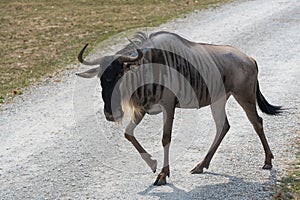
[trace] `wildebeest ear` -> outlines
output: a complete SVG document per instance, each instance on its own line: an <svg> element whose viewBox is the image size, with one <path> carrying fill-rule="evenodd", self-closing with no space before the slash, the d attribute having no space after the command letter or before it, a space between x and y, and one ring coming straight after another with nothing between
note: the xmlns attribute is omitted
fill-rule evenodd
<svg viewBox="0 0 300 200"><path fill-rule="evenodd" d="M130 69L130 64L128 63L123 63L123 70L125 73L129 71Z"/></svg>
<svg viewBox="0 0 300 200"><path fill-rule="evenodd" d="M76 73L76 75L84 78L92 78L99 74L100 72L100 65L99 67L93 68L88 70L84 72L78 73Z"/></svg>

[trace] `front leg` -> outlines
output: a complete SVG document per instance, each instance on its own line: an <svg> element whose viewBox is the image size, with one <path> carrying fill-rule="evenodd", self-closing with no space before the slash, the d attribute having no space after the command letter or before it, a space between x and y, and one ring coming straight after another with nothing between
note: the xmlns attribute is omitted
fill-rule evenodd
<svg viewBox="0 0 300 200"><path fill-rule="evenodd" d="M165 109L163 113L164 120L164 124L163 133L162 143L164 150L164 158L163 167L155 182L154 181L154 185L161 186L159 185L164 185L167 183L166 179L167 175L168 177L170 176L169 161L169 150L171 139L172 128L174 116L175 108L175 104L169 104L164 107Z"/></svg>
<svg viewBox="0 0 300 200"><path fill-rule="evenodd" d="M125 133L125 138L130 141L140 154L142 158L147 164L151 169L154 174L156 171L157 165L157 161L150 158L152 157L140 144L136 139L133 134L134 130L138 124L139 124L143 117L144 117L145 113L142 113L142 115L135 115L135 122L130 121L130 122L126 128Z"/></svg>

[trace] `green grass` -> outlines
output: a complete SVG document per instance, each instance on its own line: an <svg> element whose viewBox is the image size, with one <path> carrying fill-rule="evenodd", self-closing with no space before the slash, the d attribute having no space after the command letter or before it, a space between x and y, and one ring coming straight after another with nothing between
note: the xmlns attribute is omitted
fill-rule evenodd
<svg viewBox="0 0 300 200"><path fill-rule="evenodd" d="M283 178L280 182L280 183L276 189L276 192L273 198L277 200L285 200L294 199L299 200L300 198L300 151L298 151L298 153L296 155L296 161L294 164L290 165L290 168L287 176ZM295 133L299 136L300 134L300 130ZM297 142L299 146L300 144L300 140L299 138Z"/></svg>
<svg viewBox="0 0 300 200"><path fill-rule="evenodd" d="M157 26L184 13L214 5L221 3L227 2L232 0L201 0L197 1L193 0L103 0L99 1L85 0L64 0L60 1L48 0L34 0L30 1L26 0L13 1L9 0L0 0L0 17L1 27L0 36L1 40L0 53L1 58L0 63L0 103L2 103L9 97L20 94L23 89L33 83L39 81L41 77L52 77L54 73L66 67L67 65L76 61L76 56L83 44L88 42L95 45L100 42L116 33L133 28Z"/></svg>

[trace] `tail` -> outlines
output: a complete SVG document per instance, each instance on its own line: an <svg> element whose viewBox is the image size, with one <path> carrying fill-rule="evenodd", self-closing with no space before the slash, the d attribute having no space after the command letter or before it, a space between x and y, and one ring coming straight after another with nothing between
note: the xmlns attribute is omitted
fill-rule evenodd
<svg viewBox="0 0 300 200"><path fill-rule="evenodd" d="M258 105L262 112L263 112L270 115L280 115L278 114L282 113L282 106L276 106L272 105L269 103L267 101L260 91L259 86L258 80L257 82L257 86L256 93L257 101Z"/></svg>

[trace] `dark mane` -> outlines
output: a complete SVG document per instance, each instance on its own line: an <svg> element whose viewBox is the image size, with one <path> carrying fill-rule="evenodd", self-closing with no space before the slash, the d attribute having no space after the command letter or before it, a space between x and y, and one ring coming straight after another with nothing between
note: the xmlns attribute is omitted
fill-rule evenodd
<svg viewBox="0 0 300 200"><path fill-rule="evenodd" d="M123 49L119 50L116 54L122 54L126 55L135 56L136 55L136 51L133 50L137 47L134 45L141 46L148 40L157 37L167 34L175 37L180 41L186 45L189 46L193 44L194 43L182 37L177 34L165 31L159 31L157 32L152 33L149 35L143 32L137 32L131 39L135 44L135 45L131 43L127 44Z"/></svg>
<svg viewBox="0 0 300 200"><path fill-rule="evenodd" d="M119 50L116 54L128 55L129 56L134 56L136 55L136 51L134 51L136 47L135 45L139 46L141 46L145 41L149 39L149 36L145 33L141 32L137 32L133 37L131 40L132 41L136 44L134 45L135 44L130 43L126 45L123 49Z"/></svg>

